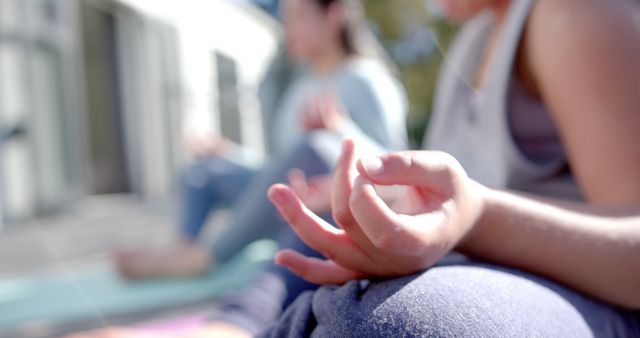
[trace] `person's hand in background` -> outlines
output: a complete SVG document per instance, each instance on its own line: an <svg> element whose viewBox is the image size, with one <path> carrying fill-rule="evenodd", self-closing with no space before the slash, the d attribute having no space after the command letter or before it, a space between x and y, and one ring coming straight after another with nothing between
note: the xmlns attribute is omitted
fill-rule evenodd
<svg viewBox="0 0 640 338"><path fill-rule="evenodd" d="M289 186L305 205L308 208L316 214L323 214L331 211L331 193L332 179L331 175L324 175L307 178L304 172L298 169L294 169L290 171L288 176Z"/></svg>
<svg viewBox="0 0 640 338"><path fill-rule="evenodd" d="M402 276L423 270L431 266L460 243L471 231L482 211L484 188L470 179L456 160L447 154L436 152L400 152L361 160L356 163L353 140L346 140L343 145L343 153L337 167L332 187L332 207L334 218L342 229L336 229L309 210L290 188L284 185L274 185L269 191L269 197L304 242L326 256L326 260L306 257L294 251L284 250L276 255L276 262L285 266L308 281L319 284L342 284L352 279ZM398 185L409 186L404 194L391 208L377 195L374 184L383 186Z"/></svg>
<svg viewBox="0 0 640 338"><path fill-rule="evenodd" d="M217 155L221 155L227 152L233 146L233 142L221 136L215 136L210 134L194 133L190 133L184 137L184 144L187 150L197 157L203 157Z"/></svg>
<svg viewBox="0 0 640 338"><path fill-rule="evenodd" d="M309 98L306 102L300 117L300 122L303 129L307 131L320 130L326 130L336 132L340 131L344 124L348 122L350 118L339 98L334 92L327 92L326 93Z"/></svg>

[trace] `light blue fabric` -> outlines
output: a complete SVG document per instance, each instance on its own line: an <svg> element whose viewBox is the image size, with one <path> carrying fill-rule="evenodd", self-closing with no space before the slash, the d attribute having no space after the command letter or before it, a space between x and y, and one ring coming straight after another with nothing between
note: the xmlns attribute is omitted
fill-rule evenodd
<svg viewBox="0 0 640 338"><path fill-rule="evenodd" d="M359 57L354 57L337 71L330 75L320 76L307 73L294 82L287 92L269 130L269 141L273 154L284 152L288 148L297 143L304 133L300 126L299 116L303 109L307 100L315 96L331 92L336 94L353 122L341 131L342 136L351 136L364 143L374 142L379 146L392 150L404 149L407 145L407 139L405 121L407 110L407 99L402 85L394 78L380 61Z"/></svg>

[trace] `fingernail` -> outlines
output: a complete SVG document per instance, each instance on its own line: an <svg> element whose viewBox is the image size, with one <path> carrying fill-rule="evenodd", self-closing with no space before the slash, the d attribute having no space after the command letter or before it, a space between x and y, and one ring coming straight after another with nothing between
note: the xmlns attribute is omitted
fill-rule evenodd
<svg viewBox="0 0 640 338"><path fill-rule="evenodd" d="M278 252L277 252L274 258L274 263L279 266L283 266L282 256L281 255L281 251L280 251Z"/></svg>
<svg viewBox="0 0 640 338"><path fill-rule="evenodd" d="M282 192L278 191L273 191L270 195L270 200L271 198L272 202L276 204L276 206L280 206L283 203L284 199Z"/></svg>
<svg viewBox="0 0 640 338"><path fill-rule="evenodd" d="M384 170L384 165L381 159L377 157L372 157L374 158L366 158L361 160L362 162L363 169L365 170L367 174L371 176L375 176L381 174Z"/></svg>

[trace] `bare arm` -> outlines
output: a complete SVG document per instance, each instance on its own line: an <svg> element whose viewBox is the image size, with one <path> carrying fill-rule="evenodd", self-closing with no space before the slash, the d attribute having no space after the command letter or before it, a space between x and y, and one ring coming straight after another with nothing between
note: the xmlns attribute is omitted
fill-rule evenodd
<svg viewBox="0 0 640 338"><path fill-rule="evenodd" d="M567 150L572 169L589 203L578 205L560 201L543 200L499 191L486 190L485 210L472 235L459 247L460 251L501 264L512 266L543 275L606 301L631 308L640 308L640 171L640 29L633 15L638 13L638 5L626 0L603 1L599 0L541 0L535 6L529 21L523 44L527 73L532 76L537 92L549 108Z"/></svg>
<svg viewBox="0 0 640 338"><path fill-rule="evenodd" d="M569 205L565 202L543 201L502 191L486 190L484 212L470 235L459 248L461 252L490 261L518 268L545 276L605 301L630 308L640 309L640 210L624 210L625 208L595 210L584 205Z"/></svg>
<svg viewBox="0 0 640 338"><path fill-rule="evenodd" d="M487 190L485 210L469 240L460 247L461 251L498 263L513 266L546 276L606 301L632 308L640 308L640 214L637 207L640 202L640 27L634 18L639 6L628 0L567 0L563 1L541 0L536 5L530 19L524 41L525 62L541 98L549 107L567 150L572 169L590 205L575 205L560 201L545 201L504 192ZM635 206L635 214L624 210L624 206ZM613 209L593 206L618 206Z"/></svg>
<svg viewBox="0 0 640 338"><path fill-rule="evenodd" d="M533 79L539 95L548 107L567 151L572 170L589 203L603 205L640 204L640 27L633 17L639 13L640 7L637 2L626 0L541 0L536 3L528 24L523 43L525 66Z"/></svg>

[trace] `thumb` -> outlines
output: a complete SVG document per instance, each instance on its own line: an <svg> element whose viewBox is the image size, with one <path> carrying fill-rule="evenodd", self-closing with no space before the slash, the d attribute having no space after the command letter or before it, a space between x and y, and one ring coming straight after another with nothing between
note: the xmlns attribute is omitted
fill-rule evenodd
<svg viewBox="0 0 640 338"><path fill-rule="evenodd" d="M360 159L357 163L357 168L359 173L377 185L401 185L428 188L438 192L448 194L453 193L453 188L458 180L467 176L458 161L447 153L431 151L403 151L379 156Z"/></svg>

